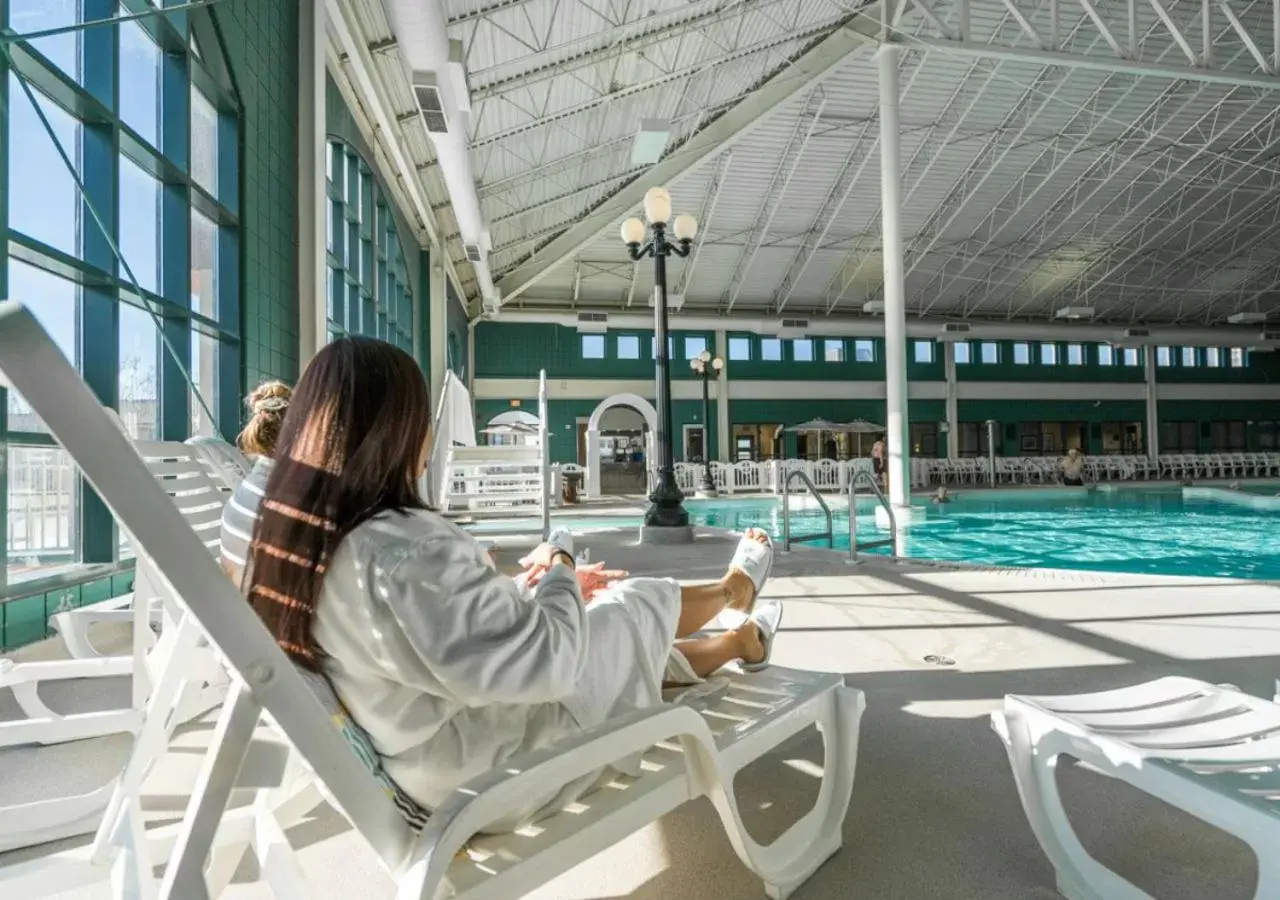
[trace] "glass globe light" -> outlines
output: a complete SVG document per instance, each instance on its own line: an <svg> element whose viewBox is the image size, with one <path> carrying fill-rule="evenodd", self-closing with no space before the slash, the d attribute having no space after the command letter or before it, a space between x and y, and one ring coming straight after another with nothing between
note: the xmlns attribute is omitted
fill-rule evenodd
<svg viewBox="0 0 1280 900"><path fill-rule="evenodd" d="M621 235L623 242L629 245L643 242L645 235L645 227L643 222L639 218L631 217L623 222L621 228Z"/></svg>

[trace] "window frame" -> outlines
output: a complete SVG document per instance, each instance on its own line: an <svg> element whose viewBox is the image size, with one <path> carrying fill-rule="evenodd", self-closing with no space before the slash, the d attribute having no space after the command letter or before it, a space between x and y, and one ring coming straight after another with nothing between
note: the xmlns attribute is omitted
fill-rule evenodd
<svg viewBox="0 0 1280 900"><path fill-rule="evenodd" d="M214 34L215 25L208 9L161 11L114 27L79 27L57 36L16 42L18 65L3 65L12 102L5 112L5 182L44 185L70 179L75 221L73 246L52 245L32 221L14 222L15 196L8 190L0 224L9 260L76 285L77 368L96 395L110 397L128 427L144 429L139 437L181 441L193 432L193 419L202 419L201 429L233 435L240 425L242 355L240 221L242 107L215 41L205 41L206 56L191 51L196 33ZM71 500L64 512L72 547L21 549L18 553L39 563L115 563L121 544L111 514L67 462L61 463ZM8 428L9 464L27 450L41 454L56 447L48 433ZM193 306L190 274L196 266L192 220L207 224L202 270L208 280L204 306ZM152 382L145 395L126 396L126 355L131 340L141 340L141 378ZM50 151L47 163L13 154L14 141L31 141L22 116L36 117L35 130ZM197 111L204 116L205 169L193 172L191 132ZM31 105L32 96L53 125L58 143L76 168L77 186ZM97 14L80 2L73 22L37 22L30 28L80 26ZM14 295L14 265L0 266L4 296ZM153 181L142 204L129 202L137 196L138 172ZM186 378L200 384L202 404L191 397ZM193 371L192 343L201 347L199 371ZM100 215L111 233L104 237L93 218ZM142 241L128 241L145 224ZM6 534L14 515L6 506Z"/></svg>

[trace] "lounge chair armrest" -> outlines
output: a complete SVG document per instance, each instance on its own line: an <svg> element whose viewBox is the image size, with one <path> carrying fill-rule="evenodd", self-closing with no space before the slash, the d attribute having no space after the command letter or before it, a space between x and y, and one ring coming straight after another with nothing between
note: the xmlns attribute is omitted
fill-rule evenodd
<svg viewBox="0 0 1280 900"><path fill-rule="evenodd" d="M694 708L678 705L663 705L611 720L543 750L515 757L505 767L477 776L458 788L431 816L413 848L409 864L411 869L427 866L424 897L432 898L455 856L473 836L511 810L519 808L554 789L670 738L687 738L703 746L714 758L715 742L708 724Z"/></svg>

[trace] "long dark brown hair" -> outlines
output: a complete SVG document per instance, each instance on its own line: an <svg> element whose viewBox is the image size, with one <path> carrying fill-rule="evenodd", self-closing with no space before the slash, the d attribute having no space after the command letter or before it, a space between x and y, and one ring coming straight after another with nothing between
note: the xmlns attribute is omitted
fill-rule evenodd
<svg viewBox="0 0 1280 900"><path fill-rule="evenodd" d="M275 465L268 480L250 548L244 587L248 600L286 653L298 664L316 670L323 655L311 632L325 571L342 539L360 524L381 512L426 508L417 486L430 424L429 393L421 371L410 355L386 342L349 336L326 345L312 360L296 386L275 449Z"/></svg>

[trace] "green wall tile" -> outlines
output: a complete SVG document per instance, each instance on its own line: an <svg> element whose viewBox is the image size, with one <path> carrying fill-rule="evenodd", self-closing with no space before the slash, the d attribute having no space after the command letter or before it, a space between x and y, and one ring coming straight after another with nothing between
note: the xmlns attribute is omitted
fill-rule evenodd
<svg viewBox="0 0 1280 900"><path fill-rule="evenodd" d="M279 331L244 328L242 365L245 386L276 377L291 382L297 379L299 319L297 265L297 81L298 0L224 0L211 8L231 73L242 104L242 179L241 216L243 321L278 322Z"/></svg>

